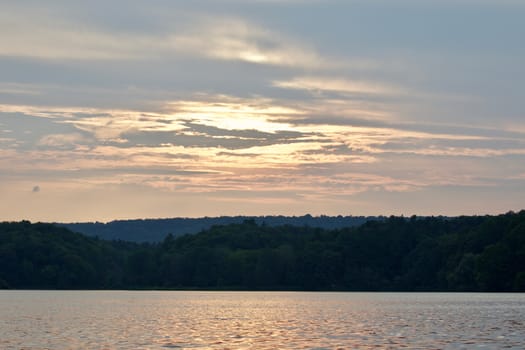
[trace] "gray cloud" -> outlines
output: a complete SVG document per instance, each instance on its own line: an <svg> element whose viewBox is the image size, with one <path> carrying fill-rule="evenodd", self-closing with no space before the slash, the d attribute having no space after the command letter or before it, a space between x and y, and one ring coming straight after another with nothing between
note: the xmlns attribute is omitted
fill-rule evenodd
<svg viewBox="0 0 525 350"><path fill-rule="evenodd" d="M269 146L279 144L288 144L298 142L319 142L319 140L309 140L314 134L289 131L279 131L272 133L255 130L230 130L197 123L198 122L184 122L185 129L181 131L135 131L122 134L122 136L127 142L115 145L119 147L142 146L149 146L172 145L190 147L216 147L228 149L242 149L259 146Z"/></svg>

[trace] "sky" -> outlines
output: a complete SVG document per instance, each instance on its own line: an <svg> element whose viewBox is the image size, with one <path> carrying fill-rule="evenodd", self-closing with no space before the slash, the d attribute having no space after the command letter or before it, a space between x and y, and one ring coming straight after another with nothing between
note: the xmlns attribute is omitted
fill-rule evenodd
<svg viewBox="0 0 525 350"><path fill-rule="evenodd" d="M218 0L0 1L0 220L61 221L109 221L114 219L240 215L448 215L498 214L525 207L525 0Z"/></svg>

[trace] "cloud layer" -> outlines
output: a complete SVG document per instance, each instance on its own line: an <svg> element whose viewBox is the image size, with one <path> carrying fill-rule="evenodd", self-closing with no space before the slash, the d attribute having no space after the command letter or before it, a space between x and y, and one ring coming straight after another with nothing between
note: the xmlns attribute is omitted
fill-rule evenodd
<svg viewBox="0 0 525 350"><path fill-rule="evenodd" d="M458 4L403 1L398 3L354 1L347 2L285 1L236 2L199 0L191 5L162 1L114 3L105 7L99 1L77 6L68 2L9 4L0 16L0 74L0 184L3 218L69 221L102 220L131 217L288 214L457 214L490 213L520 209L525 189L525 124L523 48L516 47L515 37L525 33L525 26L517 18L525 13L525 7L517 2L484 2L473 12L468 1ZM456 38L469 44L456 46L443 31L455 31ZM488 33L484 26L488 19L499 24L497 32ZM425 16L438 11L443 25Z"/></svg>

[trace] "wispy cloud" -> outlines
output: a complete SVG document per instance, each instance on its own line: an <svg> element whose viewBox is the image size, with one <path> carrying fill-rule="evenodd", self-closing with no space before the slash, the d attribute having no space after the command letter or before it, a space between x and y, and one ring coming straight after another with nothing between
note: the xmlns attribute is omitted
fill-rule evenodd
<svg viewBox="0 0 525 350"><path fill-rule="evenodd" d="M308 185L320 194L333 192L337 187L340 193L358 193L379 188L386 191L414 191L440 183L449 184L454 177L448 171L442 178L434 173L412 175L386 176L387 171L379 166L388 163L389 158L411 156L440 159L467 158L487 158L525 155L524 140L491 138L484 135L469 135L404 129L400 123L395 128L388 124L362 126L351 123L343 124L319 124L295 123L295 118L308 118L310 111L281 105L267 99L242 99L225 96L207 97L208 102L197 100L174 101L166 105L163 113L92 109L19 107L9 106L8 111L34 115L43 120L73 127L77 132L43 134L37 145L42 148L28 151L6 150L0 157L1 163L15 165L18 170L33 168L42 171L74 171L90 177L94 169L105 169L118 177L98 177L97 181L135 184L193 192L263 190L268 184L264 177L284 183L272 185L274 189L291 190L306 194ZM341 174L335 170L343 165L350 167ZM305 175L305 167L311 167L312 175ZM15 139L21 135L8 133L10 138ZM459 176L456 181L465 182L465 178ZM275 175L275 171L282 172L282 176ZM150 169L146 175L142 169Z"/></svg>
<svg viewBox="0 0 525 350"><path fill-rule="evenodd" d="M112 33L106 33L82 24L76 24L59 17L55 17L51 12L42 10L22 13L15 8L13 12L3 10L0 16L0 38L3 43L0 47L0 56L29 57L48 59L75 59L82 60L105 59L119 59L137 56L140 52L139 47L144 47L147 43L147 38L141 37L122 36Z"/></svg>
<svg viewBox="0 0 525 350"><path fill-rule="evenodd" d="M182 35L176 35L171 38L174 47L182 51L186 51L195 54L203 54L213 58L242 61L259 64L286 66L297 68L316 69L341 67L341 63L323 58L316 50L297 40L287 38L281 34L235 18L219 19L205 19L195 28Z"/></svg>
<svg viewBox="0 0 525 350"><path fill-rule="evenodd" d="M0 48L0 56L29 57L45 59L100 60L130 60L172 57L176 60L178 55L188 55L212 59L240 61L264 65L284 66L307 69L337 68L342 67L342 63L322 56L313 47L294 39L235 17L217 18L196 15L190 26L153 33L115 33L88 25L69 22L63 18L55 18L51 12L42 11L38 13L26 14L3 12L0 16L0 38L3 44Z"/></svg>
<svg viewBox="0 0 525 350"><path fill-rule="evenodd" d="M303 90L314 92L336 92L344 94L371 95L404 95L410 93L407 89L380 82L354 80L320 77L298 77L291 80L281 81L274 81L272 85L281 88Z"/></svg>
<svg viewBox="0 0 525 350"><path fill-rule="evenodd" d="M55 148L64 148L75 147L80 144L84 144L88 142L85 136L79 133L71 133L69 134L50 134L46 135L39 140L38 143L39 146L43 146Z"/></svg>
<svg viewBox="0 0 525 350"><path fill-rule="evenodd" d="M27 84L7 83L3 82L5 83L0 83L0 94L13 95L37 95L41 94L41 91L35 87Z"/></svg>

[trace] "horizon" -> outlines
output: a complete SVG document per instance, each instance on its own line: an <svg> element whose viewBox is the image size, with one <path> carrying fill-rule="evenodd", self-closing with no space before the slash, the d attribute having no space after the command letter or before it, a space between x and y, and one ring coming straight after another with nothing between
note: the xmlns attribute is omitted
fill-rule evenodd
<svg viewBox="0 0 525 350"><path fill-rule="evenodd" d="M158 217L141 217L119 218L111 219L107 221L90 220L84 221L53 221L21 219L17 220L0 220L0 222L18 222L25 221L33 223L66 224L104 224L104 225L116 222L137 221L173 220L190 220L211 219L211 220L223 218L237 218L258 219L270 217L276 218L280 217L289 218L303 218L308 217L312 219L327 218L331 219L338 218L386 218L395 217L409 219L412 217L423 218L449 218L451 219L463 217L472 217L501 216L509 214L517 214L525 210L525 209L519 209L498 213L472 214L444 215L440 214L420 215L415 214L409 215L402 214L396 215L392 214L362 215L348 214L328 215L324 214L314 215L308 213L300 215L265 214L259 215L228 215L206 216L196 216L192 217L186 216Z"/></svg>
<svg viewBox="0 0 525 350"><path fill-rule="evenodd" d="M0 159L0 221L93 222L155 218L283 215L428 216L494 215L525 209L525 45L519 45L525 35L525 2L513 0L454 1L280 0L201 0L186 2L119 0L108 3L97 0L81 4L60 0L49 3L33 1L5 3L0 18Z"/></svg>

